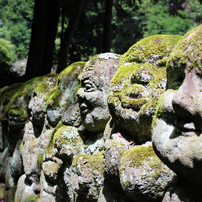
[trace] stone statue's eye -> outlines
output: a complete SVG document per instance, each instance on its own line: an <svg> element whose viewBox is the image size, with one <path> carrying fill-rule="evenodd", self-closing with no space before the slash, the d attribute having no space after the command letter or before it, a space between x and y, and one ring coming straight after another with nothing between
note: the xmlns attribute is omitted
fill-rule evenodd
<svg viewBox="0 0 202 202"><path fill-rule="evenodd" d="M84 91L89 92L95 91L96 87L95 86L92 82L88 81L85 81L83 85L84 85L83 88L84 86Z"/></svg>
<svg viewBox="0 0 202 202"><path fill-rule="evenodd" d="M131 82L134 83L146 85L153 79L153 76L147 72L134 72L132 76L131 77Z"/></svg>

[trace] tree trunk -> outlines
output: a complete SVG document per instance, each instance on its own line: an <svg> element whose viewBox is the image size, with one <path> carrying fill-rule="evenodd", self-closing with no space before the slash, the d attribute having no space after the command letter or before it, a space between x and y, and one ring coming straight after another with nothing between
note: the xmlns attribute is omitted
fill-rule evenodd
<svg viewBox="0 0 202 202"><path fill-rule="evenodd" d="M65 69L67 65L67 61L69 49L74 33L76 29L77 24L79 20L80 14L83 7L84 0L78 0L75 6L75 9L73 9L71 16L70 16L68 28L65 30L64 37L61 44L59 56L58 67L57 71L58 73Z"/></svg>
<svg viewBox="0 0 202 202"><path fill-rule="evenodd" d="M110 52L111 42L111 26L112 16L112 12L113 0L106 0L105 7L104 23L103 40L103 52Z"/></svg>
<svg viewBox="0 0 202 202"><path fill-rule="evenodd" d="M57 27L59 20L60 14L60 10L59 1L57 0L51 0L50 2L49 0L49 5L48 18L46 34L45 47L43 59L43 66L41 74L44 75L50 73L52 67L53 61L53 56L55 44L55 40L57 32Z"/></svg>
<svg viewBox="0 0 202 202"><path fill-rule="evenodd" d="M35 0L35 4L33 20L32 29L31 39L30 43L28 59L25 76L25 80L28 80L37 76L40 76L49 73L51 69L52 63L53 54L55 38L57 31L57 27L59 16L59 7L58 0Z"/></svg>

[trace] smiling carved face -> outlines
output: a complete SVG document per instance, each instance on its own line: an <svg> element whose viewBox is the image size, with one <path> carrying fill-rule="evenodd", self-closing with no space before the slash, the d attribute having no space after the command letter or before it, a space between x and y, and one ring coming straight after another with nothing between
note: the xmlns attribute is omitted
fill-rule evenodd
<svg viewBox="0 0 202 202"><path fill-rule="evenodd" d="M110 117L107 104L107 97L109 94L109 89L110 81L114 74L117 68L119 58L116 54L108 53L104 53L106 54L101 54L97 56L94 56L91 60L87 62L84 68L81 78L81 87L77 93L78 99L81 115L81 121L86 130L93 132L99 132L103 131Z"/></svg>
<svg viewBox="0 0 202 202"><path fill-rule="evenodd" d="M141 144L151 139L151 125L155 110L158 98L164 91L166 86L166 73L165 62L174 46L181 37L176 35L154 35L141 40L135 44L121 57L118 69L111 82L111 88L113 93L109 96L108 101L109 107L113 120L115 120L116 126L123 136L129 140L134 140L136 144Z"/></svg>
<svg viewBox="0 0 202 202"><path fill-rule="evenodd" d="M173 171L177 173L179 177L187 180L195 185L202 187L202 174L201 170L202 166L202 138L201 134L202 128L202 73L201 69L202 65L201 59L202 55L202 26L198 26L186 34L184 37L176 47L171 54L167 67L168 76L167 77L168 81L167 90L159 100L156 115L153 121L154 126L153 129L152 139L155 151L162 161L168 165Z"/></svg>

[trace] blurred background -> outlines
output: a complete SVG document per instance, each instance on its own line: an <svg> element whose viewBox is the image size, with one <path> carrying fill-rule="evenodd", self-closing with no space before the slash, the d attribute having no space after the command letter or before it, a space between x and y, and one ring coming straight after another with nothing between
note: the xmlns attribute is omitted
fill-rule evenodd
<svg viewBox="0 0 202 202"><path fill-rule="evenodd" d="M97 54L110 51L115 53L122 54L128 50L130 46L145 37L156 34L171 34L184 35L188 30L202 23L202 0L109 0L37 0L0 0L0 87L11 84L15 82L23 82L34 77L50 73L60 72L69 65L76 61L86 61L91 57Z"/></svg>

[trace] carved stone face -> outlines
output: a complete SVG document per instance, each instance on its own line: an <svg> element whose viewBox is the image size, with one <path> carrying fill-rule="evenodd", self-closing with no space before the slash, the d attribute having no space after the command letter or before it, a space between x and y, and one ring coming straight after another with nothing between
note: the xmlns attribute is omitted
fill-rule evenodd
<svg viewBox="0 0 202 202"><path fill-rule="evenodd" d="M168 89L159 100L156 116L153 121L154 125L152 139L156 153L173 171L177 173L179 177L185 179L198 186L202 186L201 178L202 176L201 170L202 166L202 138L201 134L202 128L202 86L201 55L202 26L199 26L187 33L173 51L170 57L167 70L168 72Z"/></svg>
<svg viewBox="0 0 202 202"><path fill-rule="evenodd" d="M107 104L107 97L109 93L109 87L110 81L116 70L118 63L119 58L117 55L110 53L101 54L92 58L89 62L87 62L84 68L81 78L81 87L77 93L78 99L81 115L81 120L83 125L88 131L95 132L100 132L104 130L105 126L108 121L110 117Z"/></svg>
<svg viewBox="0 0 202 202"><path fill-rule="evenodd" d="M44 96L45 102L46 100L47 110L47 115L49 123L53 126L56 126L62 118L62 115L66 116L65 115L65 110L74 105L75 105L76 97L76 90L78 89L79 85L79 81L78 76L82 71L83 68L85 64L85 62L75 62L63 70L58 76L57 82L54 88ZM69 115L72 117L73 115L74 114Z"/></svg>
<svg viewBox="0 0 202 202"><path fill-rule="evenodd" d="M113 93L110 95L108 100L110 112L113 118L116 122L116 126L123 136L128 138L129 140L133 139L138 145L151 139L151 125L157 102L159 95L163 93L166 86L166 73L165 62L173 47L179 39L179 36L155 35L154 36L148 37L140 41L134 45L121 57L119 66L117 71L111 82L111 86Z"/></svg>

